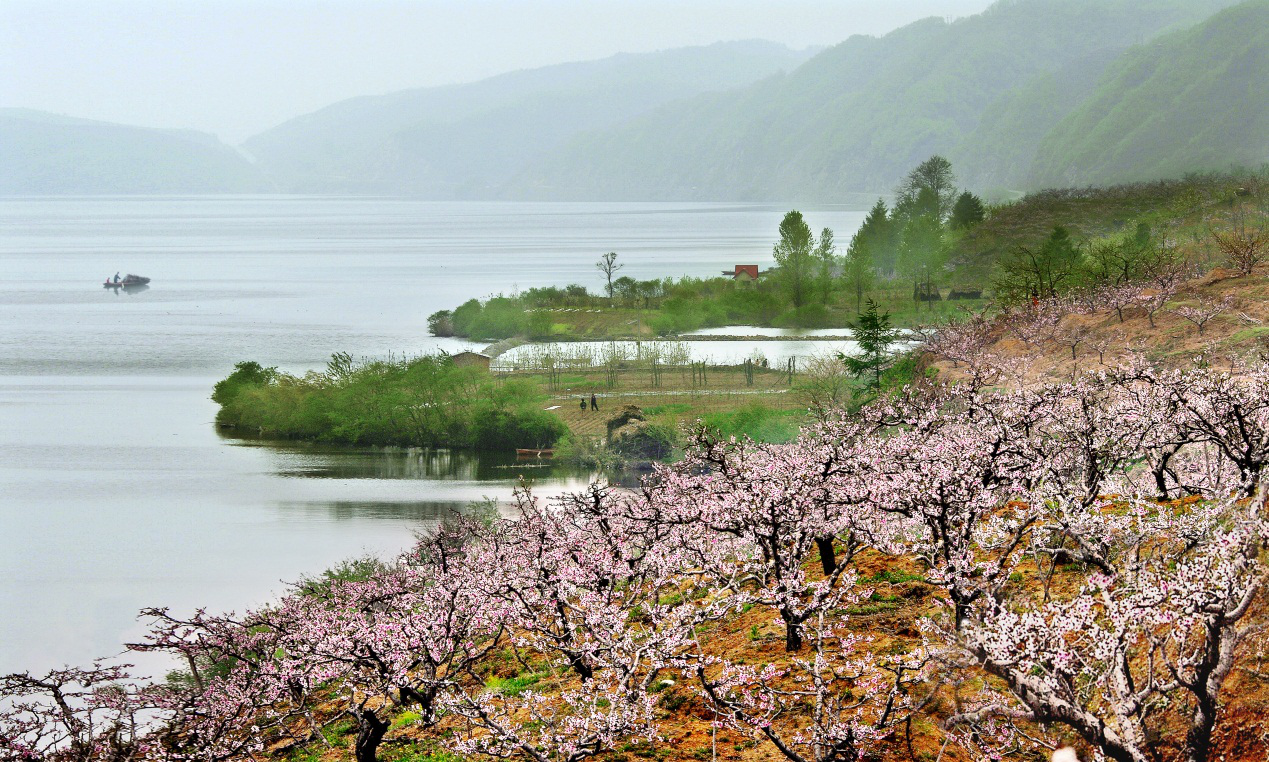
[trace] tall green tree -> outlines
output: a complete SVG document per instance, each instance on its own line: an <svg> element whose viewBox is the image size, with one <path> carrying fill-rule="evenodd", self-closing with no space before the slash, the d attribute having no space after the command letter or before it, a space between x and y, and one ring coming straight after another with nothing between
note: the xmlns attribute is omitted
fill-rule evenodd
<svg viewBox="0 0 1269 762"><path fill-rule="evenodd" d="M905 279L913 283L914 299L919 307L921 300L917 298L919 293L930 293L941 280L946 270L947 252L943 226L936 217L926 214L910 219L904 227L898 254L898 269Z"/></svg>
<svg viewBox="0 0 1269 762"><path fill-rule="evenodd" d="M933 213L941 223L950 215L956 199L956 179L949 161L941 156L935 155L920 164L909 173L896 190L896 215L908 219L921 215ZM922 191L926 191L926 197L922 197Z"/></svg>
<svg viewBox="0 0 1269 762"><path fill-rule="evenodd" d="M877 238L866 231L867 221L865 227L861 227L852 238L843 262L843 280L847 290L855 294L856 312L862 310L863 294L874 285L876 277L875 255Z"/></svg>
<svg viewBox="0 0 1269 762"><path fill-rule="evenodd" d="M836 246L833 231L829 228L824 228L814 250L814 257L816 261L816 285L820 303L827 305L830 300L834 286L834 272L837 262Z"/></svg>
<svg viewBox="0 0 1269 762"><path fill-rule="evenodd" d="M897 226L884 200L878 199L868 213L860 227L852 238L850 248L861 247L867 251L869 260L876 271L886 275L891 275L895 272L898 238Z"/></svg>
<svg viewBox="0 0 1269 762"><path fill-rule="evenodd" d="M799 211L794 210L787 213L779 226L779 240L773 248L773 255L779 267L779 281L795 308L799 308L805 304L812 288L815 274L815 265L813 253L816 248L816 240L810 228Z"/></svg>
<svg viewBox="0 0 1269 762"><path fill-rule="evenodd" d="M858 377L868 377L867 384L874 389L879 388L881 372L890 364L891 358L890 348L901 337L901 332L891 326L889 312L879 312L876 302L869 298L865 311L859 313L856 321L850 325L854 339L860 348L858 354L852 356L838 354L846 369Z"/></svg>
<svg viewBox="0 0 1269 762"><path fill-rule="evenodd" d="M982 201L974 194L968 191L964 191L957 198L952 208L949 225L953 230L968 229L985 220L986 211Z"/></svg>

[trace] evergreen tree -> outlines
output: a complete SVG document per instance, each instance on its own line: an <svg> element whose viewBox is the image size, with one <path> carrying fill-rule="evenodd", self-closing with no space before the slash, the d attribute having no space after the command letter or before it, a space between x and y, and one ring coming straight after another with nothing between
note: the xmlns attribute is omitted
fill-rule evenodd
<svg viewBox="0 0 1269 762"><path fill-rule="evenodd" d="M967 229L976 225L984 220L986 212L982 200L969 191L964 191L957 199L952 209L951 216L949 222L951 229Z"/></svg>
<svg viewBox="0 0 1269 762"><path fill-rule="evenodd" d="M852 249L859 247L867 251L869 263L876 271L889 275L894 274L897 245L896 225L889 215L889 211L884 201L878 198L853 238L850 245Z"/></svg>
<svg viewBox="0 0 1269 762"><path fill-rule="evenodd" d="M875 389L880 388L880 374L891 361L890 347L901 337L901 332L891 326L889 312L879 312L875 301L869 299L865 310L858 315L857 321L850 326L855 340L859 348L859 355L849 356L839 353L839 357L848 370L857 377L872 376L868 380L869 387Z"/></svg>

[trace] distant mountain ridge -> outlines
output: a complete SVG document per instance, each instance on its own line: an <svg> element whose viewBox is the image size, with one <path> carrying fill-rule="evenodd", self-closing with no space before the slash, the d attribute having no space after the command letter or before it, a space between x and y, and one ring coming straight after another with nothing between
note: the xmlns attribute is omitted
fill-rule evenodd
<svg viewBox="0 0 1269 762"><path fill-rule="evenodd" d="M980 14L952 21L924 19L879 38L856 36L818 55L783 78L767 80L737 91L673 104L613 129L589 132L537 163L508 187L507 197L648 199L835 200L859 191L888 192L907 170L933 153L972 157L975 136L995 140L996 150L1015 157L979 176L977 167L962 161L955 168L971 186L1026 187L1037 139L1079 105L1106 68L1134 44L1202 21L1234 0L1006 0ZM1010 101L1047 80L1065 103L1047 104L1043 113L1017 114L1017 130L997 131L986 117L1010 113Z"/></svg>
<svg viewBox="0 0 1269 762"><path fill-rule="evenodd" d="M1092 94L1054 126L1039 144L1027 178L1029 187L1120 183L1178 176L1187 172L1228 169L1232 166L1256 167L1269 159L1269 0L1253 0L1222 11L1200 25L1174 33L1129 51L1109 67Z"/></svg>
<svg viewBox="0 0 1269 762"><path fill-rule="evenodd" d="M285 122L232 148L203 133L130 127L14 109L0 109L0 193L206 193L271 192L405 195L430 199L803 201L854 203L888 193L910 168L936 152L951 158L961 184L984 193L1125 182L1269 163L1269 100L1262 94L1269 75L1269 0L1001 0L980 14L952 21L926 18L880 37L856 36L823 51L796 51L769 41L745 41L638 54L512 72L471 83L349 99Z"/></svg>
<svg viewBox="0 0 1269 762"><path fill-rule="evenodd" d="M530 162L586 130L610 127L662 105L701 94L743 86L797 66L812 54L765 41L740 41L642 54L621 54L604 59L508 73L470 84L410 90L382 96L354 98L297 118L247 140L244 146L285 190L299 192L405 193L436 198L488 197L495 194Z"/></svg>
<svg viewBox="0 0 1269 762"><path fill-rule="evenodd" d="M160 130L81 119L25 109L0 109L0 195L245 193L273 191L272 183L236 150L210 134L187 130Z"/></svg>

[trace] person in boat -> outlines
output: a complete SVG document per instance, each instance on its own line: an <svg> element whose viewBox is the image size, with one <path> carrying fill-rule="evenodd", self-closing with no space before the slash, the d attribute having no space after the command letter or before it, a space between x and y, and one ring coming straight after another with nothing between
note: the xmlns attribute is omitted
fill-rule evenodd
<svg viewBox="0 0 1269 762"><path fill-rule="evenodd" d="M118 272L117 271L113 277L113 282L115 283L119 283L120 281L120 277Z"/></svg>

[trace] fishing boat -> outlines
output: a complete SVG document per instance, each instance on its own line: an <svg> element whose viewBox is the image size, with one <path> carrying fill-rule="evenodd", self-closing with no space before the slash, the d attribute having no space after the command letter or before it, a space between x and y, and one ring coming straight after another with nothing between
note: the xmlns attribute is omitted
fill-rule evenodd
<svg viewBox="0 0 1269 762"><path fill-rule="evenodd" d="M116 289L137 286L149 285L150 278L129 273L121 280L114 280L108 279L103 283L103 287Z"/></svg>

